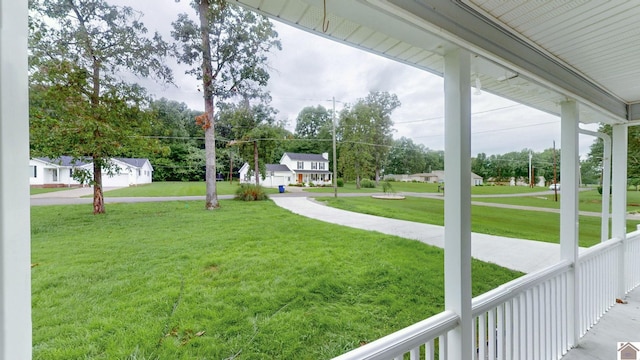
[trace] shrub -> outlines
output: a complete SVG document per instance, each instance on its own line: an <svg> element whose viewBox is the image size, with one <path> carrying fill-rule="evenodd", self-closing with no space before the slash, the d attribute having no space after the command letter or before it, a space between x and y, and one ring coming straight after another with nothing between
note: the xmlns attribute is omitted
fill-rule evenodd
<svg viewBox="0 0 640 360"><path fill-rule="evenodd" d="M267 200L268 198L262 186L251 184L241 184L236 191L235 199L245 201L254 201Z"/></svg>
<svg viewBox="0 0 640 360"><path fill-rule="evenodd" d="M337 187L344 187L344 180L342 178L338 178L337 180L336 178L336 183Z"/></svg>
<svg viewBox="0 0 640 360"><path fill-rule="evenodd" d="M375 182L369 179L364 179L362 180L361 180L360 184L362 188L375 188Z"/></svg>
<svg viewBox="0 0 640 360"><path fill-rule="evenodd" d="M386 193L393 193L395 192L393 188L391 183L388 181L386 181L382 183L383 188L383 192Z"/></svg>

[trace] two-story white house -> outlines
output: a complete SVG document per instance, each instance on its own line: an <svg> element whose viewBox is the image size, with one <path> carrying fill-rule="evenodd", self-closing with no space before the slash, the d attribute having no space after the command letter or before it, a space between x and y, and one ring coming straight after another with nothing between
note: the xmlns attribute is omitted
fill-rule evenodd
<svg viewBox="0 0 640 360"><path fill-rule="evenodd" d="M266 176L260 179L260 185L268 187L276 187L281 185L298 184L331 185L332 181L332 173L329 169L328 153L318 154L308 154L287 152L283 154L279 164L266 164ZM245 163L239 171L240 183L255 183L255 178L252 170L249 164Z"/></svg>

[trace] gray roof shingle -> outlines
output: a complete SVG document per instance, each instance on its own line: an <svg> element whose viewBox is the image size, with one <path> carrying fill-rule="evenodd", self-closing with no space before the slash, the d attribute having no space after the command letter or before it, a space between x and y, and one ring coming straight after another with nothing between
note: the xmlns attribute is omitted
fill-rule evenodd
<svg viewBox="0 0 640 360"><path fill-rule="evenodd" d="M53 164L66 167L81 166L89 164L93 161L89 158L83 158L75 159L70 156L62 156L53 159L46 157L40 157L36 158L36 159Z"/></svg>
<svg viewBox="0 0 640 360"><path fill-rule="evenodd" d="M287 155L291 160L300 161L329 161L320 154L312 154L296 153L286 152L285 155Z"/></svg>
<svg viewBox="0 0 640 360"><path fill-rule="evenodd" d="M273 172L289 172L291 171L287 165L279 164L266 164L266 171Z"/></svg>
<svg viewBox="0 0 640 360"><path fill-rule="evenodd" d="M113 158L115 159L135 167L137 168L141 168L145 163L148 159L144 158Z"/></svg>

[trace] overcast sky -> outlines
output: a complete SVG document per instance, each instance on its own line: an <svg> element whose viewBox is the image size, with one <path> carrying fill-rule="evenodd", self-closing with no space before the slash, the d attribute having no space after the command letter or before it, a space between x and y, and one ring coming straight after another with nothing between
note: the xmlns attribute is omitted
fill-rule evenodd
<svg viewBox="0 0 640 360"><path fill-rule="evenodd" d="M394 138L407 137L431 149L444 150L444 95L442 78L424 71L323 38L275 21L283 51L278 51L270 56L271 78L268 87L273 100L271 105L279 111L278 118L286 121L289 130L294 131L296 116L303 107L321 105L330 109L332 96L336 98L336 110L340 111L343 106L364 97L371 91L386 91L397 95L402 105L391 115L395 125ZM472 157L479 153L498 154L530 148L537 152L552 147L554 139L560 148L560 122L559 118L484 92L479 95L472 95ZM182 11L196 15L185 0L178 3L173 0L140 0L133 2L122 0L111 0L112 3L128 5L144 13L143 21L150 31L158 30L167 41L173 41L170 37L171 24ZM203 109L202 96L198 90L199 82L176 65L174 71L177 87L143 83L156 98L164 97L186 103L193 109ZM580 135L580 152L583 157L587 154L593 138Z"/></svg>

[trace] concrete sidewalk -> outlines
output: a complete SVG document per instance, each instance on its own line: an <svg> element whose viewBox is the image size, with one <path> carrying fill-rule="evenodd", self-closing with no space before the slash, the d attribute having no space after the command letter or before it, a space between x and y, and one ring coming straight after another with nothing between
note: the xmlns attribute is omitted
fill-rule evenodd
<svg viewBox="0 0 640 360"><path fill-rule="evenodd" d="M444 228L440 226L386 218L351 212L334 208L321 204L310 198L294 197L272 197L271 199L279 206L300 215L335 224L397 236L420 241L424 243L442 248L444 244ZM558 244L474 233L472 233L472 256L477 259L496 264L511 269L528 273L556 264L560 259L560 248Z"/></svg>

